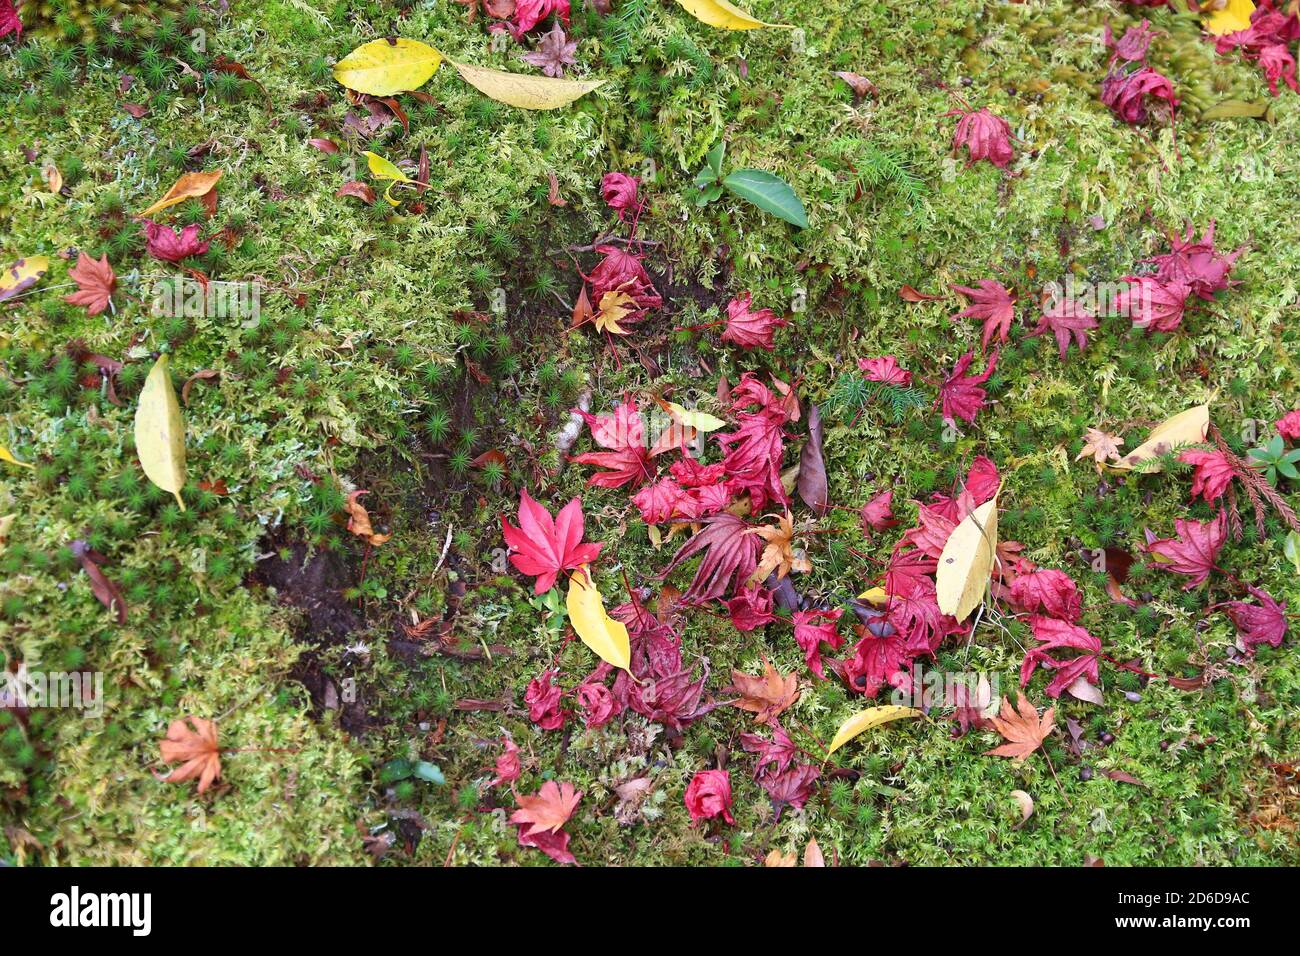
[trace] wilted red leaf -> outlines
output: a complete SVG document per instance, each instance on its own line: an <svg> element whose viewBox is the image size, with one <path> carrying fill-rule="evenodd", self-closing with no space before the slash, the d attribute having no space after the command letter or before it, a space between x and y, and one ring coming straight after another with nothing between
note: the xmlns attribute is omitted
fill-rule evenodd
<svg viewBox="0 0 1300 956"><path fill-rule="evenodd" d="M660 576L665 577L682 563L703 550L705 554L688 589L683 596L683 603L699 604L726 594L733 581L736 588L740 588L757 567L759 540L751 527L733 513L725 512L705 520L703 529L683 545Z"/></svg>
<svg viewBox="0 0 1300 956"><path fill-rule="evenodd" d="M335 193L335 197L351 196L360 199L368 205L375 203L376 194L373 188L367 183L353 180L344 183Z"/></svg>
<svg viewBox="0 0 1300 956"><path fill-rule="evenodd" d="M741 694L740 699L731 702L734 707L754 713L756 722L771 723L783 712L795 703L799 697L798 682L793 672L783 676L764 658L764 673L759 676L752 676L737 670L732 670L732 684L727 690Z"/></svg>

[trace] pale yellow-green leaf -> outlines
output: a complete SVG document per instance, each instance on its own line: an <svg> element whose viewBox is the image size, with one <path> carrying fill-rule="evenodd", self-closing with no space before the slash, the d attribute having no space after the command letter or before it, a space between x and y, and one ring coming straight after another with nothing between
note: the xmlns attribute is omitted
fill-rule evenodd
<svg viewBox="0 0 1300 956"><path fill-rule="evenodd" d="M1199 405L1171 417L1154 428L1145 441L1119 460L1112 463L1108 467L1120 470L1129 470L1145 461L1153 459L1179 447L1205 441L1209 423L1209 405ZM1152 470L1159 470L1157 465Z"/></svg>
<svg viewBox="0 0 1300 956"><path fill-rule="evenodd" d="M13 263L0 272L0 301L8 299L22 292L40 280L49 269L50 261L48 256L41 255L22 258Z"/></svg>
<svg viewBox="0 0 1300 956"><path fill-rule="evenodd" d="M725 0L678 0L679 5L693 16L707 25L726 30L750 30L766 27L792 29L791 25L769 23L759 20L744 10Z"/></svg>
<svg viewBox="0 0 1300 956"><path fill-rule="evenodd" d="M683 426L689 428L693 428L702 433L707 433L726 426L726 422L707 413L687 409L679 404L671 402L665 402L664 407L673 419Z"/></svg>
<svg viewBox="0 0 1300 956"><path fill-rule="evenodd" d="M630 643L626 625L607 616L601 595L590 578L585 565L571 576L566 606L571 624L581 640L604 661L616 667L626 670L630 667Z"/></svg>
<svg viewBox="0 0 1300 956"><path fill-rule="evenodd" d="M20 461L16 459L7 447L0 445L0 460L18 466L29 468L35 468L32 464Z"/></svg>
<svg viewBox="0 0 1300 956"><path fill-rule="evenodd" d="M363 155L367 156L367 165L372 175L381 180L389 181L389 185L385 191L384 198L389 204L394 206L399 205L399 201L392 198L391 193L392 187L398 183L411 183L415 182L390 161L383 157L370 151L364 151Z"/></svg>
<svg viewBox="0 0 1300 956"><path fill-rule="evenodd" d="M978 507L959 523L950 535L940 556L936 574L937 603L942 612L962 622L983 600L988 587L997 543L997 495Z"/></svg>
<svg viewBox="0 0 1300 956"><path fill-rule="evenodd" d="M828 755L834 752L846 743L869 729L897 719L920 716L922 712L918 709L896 705L882 705L859 711L842 723L835 735L828 749Z"/></svg>
<svg viewBox="0 0 1300 956"><path fill-rule="evenodd" d="M3 553L7 544L8 535L17 517L16 513L7 515L0 516L0 554Z"/></svg>
<svg viewBox="0 0 1300 956"><path fill-rule="evenodd" d="M1248 29L1251 24L1251 16L1256 8L1253 0L1228 0L1224 8L1211 12L1205 21L1206 30L1213 35L1220 36Z"/></svg>
<svg viewBox="0 0 1300 956"><path fill-rule="evenodd" d="M168 356L164 353L154 364L141 391L134 426L136 450L146 476L158 487L173 494L182 510L186 508L180 493L186 481L186 457L183 419L168 369Z"/></svg>
<svg viewBox="0 0 1300 956"><path fill-rule="evenodd" d="M1283 554L1294 566L1298 575L1300 575L1300 534L1294 530L1290 530L1284 541L1283 550Z"/></svg>
<svg viewBox="0 0 1300 956"><path fill-rule="evenodd" d="M449 61L463 79L492 99L515 107L532 110L548 110L564 107L604 84L604 80L572 80L506 72Z"/></svg>
<svg viewBox="0 0 1300 956"><path fill-rule="evenodd" d="M388 96L417 89L427 81L439 67L442 57L439 51L419 41L398 37L394 43L382 39L369 42L357 48L336 64L333 71L335 79L344 86L358 92L376 96Z"/></svg>

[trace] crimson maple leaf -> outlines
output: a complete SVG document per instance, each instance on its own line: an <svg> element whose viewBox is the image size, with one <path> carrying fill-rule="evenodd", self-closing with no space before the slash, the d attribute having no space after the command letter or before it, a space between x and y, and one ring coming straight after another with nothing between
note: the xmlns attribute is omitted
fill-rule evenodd
<svg viewBox="0 0 1300 956"><path fill-rule="evenodd" d="M1104 78L1101 91L1101 101L1126 122L1134 125L1145 122L1148 117L1147 97L1166 100L1172 123L1173 110L1179 105L1172 84L1167 78L1152 68L1144 66L1132 73L1122 69L1114 70Z"/></svg>
<svg viewBox="0 0 1300 956"><path fill-rule="evenodd" d="M832 649L837 649L843 644L843 638L837 633L837 624L843 612L841 608L831 609L815 609L795 611L792 617L795 640L804 653L807 666L819 678L826 679L820 655L820 644L824 642L830 645Z"/></svg>
<svg viewBox="0 0 1300 956"><path fill-rule="evenodd" d="M1221 509L1217 517L1210 521L1203 522L1191 519L1175 519L1176 537L1150 540L1147 545L1147 551L1166 559L1157 563L1174 572L1188 576L1189 580L1184 586L1185 591L1204 582L1211 571L1216 569L1217 556L1226 540L1227 532L1227 514Z"/></svg>
<svg viewBox="0 0 1300 956"><path fill-rule="evenodd" d="M1123 279L1129 287L1115 297L1114 308L1116 314L1130 318L1134 327L1150 332L1172 332L1181 326L1191 288L1179 278L1163 281L1153 276L1127 276Z"/></svg>
<svg viewBox="0 0 1300 956"><path fill-rule="evenodd" d="M102 313L110 304L112 295L116 285L116 276L105 254L98 261L83 252L79 253L77 263L69 271L68 276L78 284L78 291L64 297L64 302L85 307L88 314L92 316Z"/></svg>
<svg viewBox="0 0 1300 956"><path fill-rule="evenodd" d="M683 602L690 604L699 604L726 594L732 582L739 589L757 567L760 540L742 519L727 511L705 520L703 529L681 547L660 576L664 577L685 561L701 551L705 552L691 584L683 596Z"/></svg>
<svg viewBox="0 0 1300 956"><path fill-rule="evenodd" d="M1001 342L1007 341L1014 313L1015 294L1000 283L989 278L979 281L979 289L952 284L953 290L967 297L972 302L968 308L950 317L950 321L960 318L975 318L983 321L982 348L986 351L991 338L997 333Z"/></svg>
<svg viewBox="0 0 1300 956"><path fill-rule="evenodd" d="M617 488L630 483L636 487L652 477L653 471L644 439L644 426L635 401L618 404L612 414L596 416L579 409L574 409L586 422L597 445L609 450L604 452L589 452L569 458L573 462L593 465L607 470L596 473L588 479L588 485L609 488Z"/></svg>
<svg viewBox="0 0 1300 956"><path fill-rule="evenodd" d="M1005 168L1013 156L1010 127L1006 120L994 114L985 107L977 111L954 109L944 116L961 116L954 134L953 147L954 151L965 145L969 155L968 166L985 159L999 168Z"/></svg>
<svg viewBox="0 0 1300 956"><path fill-rule="evenodd" d="M759 779L765 771L776 774L782 773L798 755L798 748L779 724L774 722L771 726L774 732L771 741L757 733L744 732L740 736L742 748L747 752L759 754L753 773L754 779Z"/></svg>
<svg viewBox="0 0 1300 956"><path fill-rule="evenodd" d="M761 347L771 352L774 348L774 333L776 328L788 326L789 322L777 316L770 308L751 310L751 292L745 291L728 303L726 325L720 340L748 348Z"/></svg>
<svg viewBox="0 0 1300 956"><path fill-rule="evenodd" d="M1087 341L1087 330L1099 327L1097 319L1079 304L1067 299L1055 300L1048 308L1043 310L1037 325L1025 338L1031 338L1041 335L1050 330L1054 336L1058 346L1060 358L1064 360L1072 338L1081 351L1086 349Z"/></svg>
<svg viewBox="0 0 1300 956"><path fill-rule="evenodd" d="M1229 253L1219 252L1214 245L1215 222L1211 222L1199 240L1193 240L1194 230L1189 223L1183 236L1171 235L1171 252L1149 260L1157 265L1157 278L1161 283L1187 286L1197 297L1211 301L1215 293L1236 284L1236 280L1229 280L1228 275L1246 246Z"/></svg>
<svg viewBox="0 0 1300 956"><path fill-rule="evenodd" d="M882 531L899 523L894 518L892 510L892 489L884 492L879 493L862 506L860 510L860 522L864 534L868 534L872 531Z"/></svg>
<svg viewBox="0 0 1300 956"><path fill-rule="evenodd" d="M736 594L727 604L728 612L734 626L739 630L747 632L776 620L776 616L772 612L773 600L771 592L760 586L745 588Z"/></svg>
<svg viewBox="0 0 1300 956"><path fill-rule="evenodd" d="M15 41L21 37L23 26L12 0L0 0L0 39L12 32L15 32Z"/></svg>
<svg viewBox="0 0 1300 956"><path fill-rule="evenodd" d="M1056 698L1081 676L1095 687L1100 683L1097 654L1101 652L1101 641L1083 628L1065 621L1035 614L1030 621L1033 635L1038 644L1028 652L1022 662L1020 678L1022 688L1027 684L1034 671L1040 664L1057 671L1045 692L1049 697ZM1084 653L1065 660L1052 656L1049 651L1076 650Z"/></svg>
<svg viewBox="0 0 1300 956"><path fill-rule="evenodd" d="M1235 470L1222 451L1216 450L1188 449L1179 454L1178 461L1194 465L1191 495L1193 499L1200 494L1207 503L1212 503L1226 492L1236 474Z"/></svg>
<svg viewBox="0 0 1300 956"><path fill-rule="evenodd" d="M732 409L738 424L737 431L716 434L716 440L725 453L723 463L732 489L736 495L748 491L754 510L762 508L769 499L788 505L789 498L781 482L780 468L784 452L784 424L798 418L798 406L788 385L774 379L780 398L760 383L752 373L746 372L732 391Z"/></svg>
<svg viewBox="0 0 1300 956"><path fill-rule="evenodd" d="M953 420L960 418L968 423L972 422L986 401L987 393L981 386L993 375L998 359L998 351L992 354L984 371L977 375L966 375L975 354L971 351L962 356L947 379L941 384L936 404L941 405L944 417Z"/></svg>
<svg viewBox="0 0 1300 956"><path fill-rule="evenodd" d="M769 773L760 778L760 783L767 792L774 811L775 818L778 819L786 806L800 809L812 795L814 786L820 775L820 771L815 765L801 764L779 773Z"/></svg>
<svg viewBox="0 0 1300 956"><path fill-rule="evenodd" d="M1280 646L1287 630L1286 604L1277 602L1267 592L1249 585L1248 590L1258 600L1257 604L1235 601L1224 605L1225 610L1237 629L1239 638L1247 653L1253 655L1257 646L1266 643L1275 648Z"/></svg>
<svg viewBox="0 0 1300 956"><path fill-rule="evenodd" d="M1017 577L1010 586L1009 595L1011 603L1023 611L1030 613L1042 613L1048 616L1072 623L1078 620L1081 615L1081 601L1075 582L1063 572L1055 569L1041 569Z"/></svg>
<svg viewBox="0 0 1300 956"><path fill-rule="evenodd" d="M537 576L534 593L543 594L554 586L558 573L563 570L573 570L594 560L600 552L603 543L582 543L584 520L580 498L574 497L553 519L548 510L529 496L525 489L521 494L518 516L519 527L511 527L505 515L501 516L504 537L510 550L510 562L524 574Z"/></svg>
<svg viewBox="0 0 1300 956"><path fill-rule="evenodd" d="M859 369L863 371L865 380L903 387L910 387L913 377L911 372L901 367L896 357L892 354L870 358L858 358Z"/></svg>
<svg viewBox="0 0 1300 956"><path fill-rule="evenodd" d="M202 255L209 250L209 242L198 239L200 228L198 224L188 225L178 232L170 227L147 221L144 225L146 241L146 251L154 257L164 261L175 263L193 255Z"/></svg>

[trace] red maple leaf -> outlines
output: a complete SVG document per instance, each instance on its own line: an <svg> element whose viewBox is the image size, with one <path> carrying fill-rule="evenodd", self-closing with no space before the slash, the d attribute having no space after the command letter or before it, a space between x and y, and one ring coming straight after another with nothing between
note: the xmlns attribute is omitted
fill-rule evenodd
<svg viewBox="0 0 1300 956"><path fill-rule="evenodd" d="M989 278L979 281L979 289L952 284L953 290L967 297L972 302L968 308L950 317L950 321L960 318L975 318L983 321L982 348L986 351L991 338L997 333L1001 342L1007 341L1014 313L1015 294L1000 283Z"/></svg>
<svg viewBox="0 0 1300 956"><path fill-rule="evenodd" d="M778 819L786 806L800 809L812 795L814 786L820 775L820 770L814 765L802 764L778 773L768 773L760 778L760 783L767 792L773 808L775 818Z"/></svg>
<svg viewBox="0 0 1300 956"><path fill-rule="evenodd" d="M116 283L116 276L105 254L100 260L96 260L83 251L79 253L77 262L69 271L68 276L78 284L78 291L64 297L64 302L85 307L89 316L93 316L101 313L109 306Z"/></svg>
<svg viewBox="0 0 1300 956"><path fill-rule="evenodd" d="M199 224L193 224L185 227L178 232L170 227L147 221L144 225L146 241L146 251L154 257L164 261L175 263L194 255L202 255L208 251L209 243L198 238L200 228Z"/></svg>
<svg viewBox="0 0 1300 956"><path fill-rule="evenodd" d="M1191 495L1193 499L1200 494L1207 503L1212 503L1224 494L1227 490L1236 474L1223 452L1218 450L1187 449L1178 456L1178 461L1194 465Z"/></svg>
<svg viewBox="0 0 1300 956"><path fill-rule="evenodd" d="M1148 117L1147 97L1166 100L1172 123L1172 114L1178 103L1172 84L1167 78L1152 68L1144 66L1132 73L1122 69L1113 71L1102 80L1101 101L1124 121L1135 125L1146 121Z"/></svg>
<svg viewBox="0 0 1300 956"><path fill-rule="evenodd" d="M1054 336L1058 346L1060 358L1064 360L1072 338L1081 351L1086 349L1087 341L1087 330L1098 327L1098 320L1077 303L1067 299L1059 299L1043 310L1036 328L1025 337L1031 338L1041 335L1050 330Z"/></svg>
<svg viewBox="0 0 1300 956"><path fill-rule="evenodd" d="M521 494L518 515L519 527L511 526L505 515L501 515L504 536L510 551L510 562L524 574L536 576L535 594L543 594L554 586L558 573L563 570L573 570L596 559L603 543L583 543L584 521L580 498L574 497L553 519L548 510L529 496L525 489Z"/></svg>
<svg viewBox="0 0 1300 956"><path fill-rule="evenodd" d="M662 578L695 554L705 551L704 556L688 589L682 596L684 604L699 604L726 594L732 581L738 589L757 567L760 540L751 527L733 513L725 512L705 520L703 529L682 546L661 574Z"/></svg>
<svg viewBox="0 0 1300 956"><path fill-rule="evenodd" d="M740 742L744 751L759 754L753 773L754 779L758 779L766 772L780 774L792 763L798 753L798 749L792 740L779 724L774 722L770 725L774 731L771 741L757 733L744 732L740 736Z"/></svg>
<svg viewBox="0 0 1300 956"><path fill-rule="evenodd" d="M1214 520L1204 522L1191 519L1175 519L1176 537L1149 540L1146 551L1167 559L1156 563L1169 570L1190 577L1183 590L1190 589L1204 582L1211 571L1216 569L1217 556L1226 540L1227 532L1227 515L1222 509Z"/></svg>
<svg viewBox="0 0 1300 956"><path fill-rule="evenodd" d="M902 368L893 354L858 360L859 369L865 373L864 377L868 381L879 382L883 384L904 387L909 387L912 383L912 372Z"/></svg>
<svg viewBox="0 0 1300 956"><path fill-rule="evenodd" d="M720 340L748 348L760 347L770 351L774 349L774 334L776 328L788 326L789 322L777 316L769 307L754 311L750 310L751 292L745 291L728 303L726 325Z"/></svg>
<svg viewBox="0 0 1300 956"><path fill-rule="evenodd" d="M751 588L746 588L737 593L726 605L733 625L739 630L747 632L776 620L776 616L772 613L773 600L771 592L764 588L758 586Z"/></svg>
<svg viewBox="0 0 1300 956"><path fill-rule="evenodd" d="M609 488L617 488L630 483L637 487L653 476L654 471L644 439L644 426L635 401L619 404L612 414L596 416L579 409L574 409L586 422L597 445L608 450L603 452L589 452L569 458L575 463L588 464L607 469L590 476L588 485Z"/></svg>
<svg viewBox="0 0 1300 956"><path fill-rule="evenodd" d="M1186 286L1199 297L1205 300L1212 300L1215 293L1237 283L1229 278L1229 273L1246 246L1241 247L1229 253L1219 252L1214 245L1215 224L1212 220L1200 238L1194 240L1194 228L1188 223L1184 236L1171 235L1171 252L1149 260L1157 265L1156 278L1162 283Z"/></svg>
<svg viewBox="0 0 1300 956"><path fill-rule="evenodd" d="M1040 643L1027 653L1021 664L1020 682L1022 687L1026 686L1035 669L1041 664L1056 671L1045 693L1055 699L1081 676L1095 687L1100 683L1097 654L1101 652L1101 641L1083 628L1068 622L1035 614L1030 621L1034 639ZM1063 659L1052 656L1051 651L1073 650L1085 652L1075 657Z"/></svg>
<svg viewBox="0 0 1300 956"><path fill-rule="evenodd" d="M1247 653L1253 655L1258 644L1268 644L1275 648L1280 646L1287 630L1286 604L1277 602L1267 592L1249 585L1248 590L1258 600L1256 604L1238 601L1230 602L1222 606L1237 628L1239 638Z"/></svg>
<svg viewBox="0 0 1300 956"><path fill-rule="evenodd" d="M780 471L784 450L784 424L798 418L797 404L792 404L793 394L784 383L776 382L782 397L778 397L747 372L732 391L732 410L736 415L738 426L737 431L715 435L716 440L724 452L723 466L729 478L729 484L735 493L749 492L753 509L761 509L770 499L788 505L789 498L781 482Z"/></svg>
<svg viewBox="0 0 1300 956"><path fill-rule="evenodd" d="M1009 590L1009 599L1018 609L1032 614L1039 613L1071 623L1076 622L1082 614L1081 602L1076 583L1064 572L1054 569L1041 569L1017 577L1012 583Z"/></svg>
<svg viewBox="0 0 1300 956"><path fill-rule="evenodd" d="M645 311L662 305L662 299L655 289L642 260L638 255L615 246L603 245L597 247L595 251L605 256L588 278L592 286L591 302L601 303L606 293L619 292L630 296L635 304L636 310L620 318L620 324L629 324L643 319Z"/></svg>
<svg viewBox="0 0 1300 956"><path fill-rule="evenodd" d="M954 152L965 145L969 155L968 166L985 159L999 168L1005 168L1013 156L1010 127L1006 120L992 113L986 107L977 111L954 109L944 116L960 116L954 135L953 146Z"/></svg>
<svg viewBox="0 0 1300 956"><path fill-rule="evenodd" d="M897 524L892 511L892 489L884 492L879 493L862 506L860 510L860 522L864 534L868 534L872 531L882 531Z"/></svg>
<svg viewBox="0 0 1300 956"><path fill-rule="evenodd" d="M1116 314L1130 318L1134 327L1149 332L1173 332L1181 326L1191 288L1180 279L1174 278L1164 281L1152 276L1127 276L1122 279L1130 285L1115 297L1114 306Z"/></svg>
<svg viewBox="0 0 1300 956"><path fill-rule="evenodd" d="M825 642L834 650L841 646L844 639L837 633L837 624L843 612L841 608L832 609L815 609L795 611L792 617L795 641L804 653L807 666L818 678L826 679L820 655L820 643Z"/></svg>
<svg viewBox="0 0 1300 956"><path fill-rule="evenodd" d="M518 840L521 845L536 847L558 862L569 863L577 862L568 850L569 834L561 830L576 808L582 794L567 782L559 783L549 779L535 795L514 795L519 808L510 816L510 822L518 826Z"/></svg>
<svg viewBox="0 0 1300 956"><path fill-rule="evenodd" d="M953 420L960 418L968 423L972 422L986 401L987 393L981 386L991 377L996 367L998 356L997 350L991 355L984 371L978 375L966 375L974 356L973 350L960 358L948 378L941 384L936 404L941 405L944 417Z"/></svg>
<svg viewBox="0 0 1300 956"><path fill-rule="evenodd" d="M0 0L0 39L12 32L15 32L15 40L21 37L23 26L12 0Z"/></svg>

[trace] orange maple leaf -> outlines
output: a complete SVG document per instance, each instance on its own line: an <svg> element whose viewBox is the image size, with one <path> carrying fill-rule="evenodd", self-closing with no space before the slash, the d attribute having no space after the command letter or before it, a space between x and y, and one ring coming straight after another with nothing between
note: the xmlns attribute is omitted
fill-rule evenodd
<svg viewBox="0 0 1300 956"><path fill-rule="evenodd" d="M64 302L85 307L90 316L99 314L109 307L116 284L116 276L105 254L98 262L84 252L80 252L77 263L70 269L68 274L78 285L78 291L64 297Z"/></svg>
<svg viewBox="0 0 1300 956"><path fill-rule="evenodd" d="M368 512L359 500L360 496L369 493L364 490L357 490L348 495L345 508L349 516L347 530L375 546L381 545L391 538L392 534L379 534L374 531Z"/></svg>
<svg viewBox="0 0 1300 956"><path fill-rule="evenodd" d="M764 673L760 676L752 676L736 670L732 671L732 685L727 690L739 693L741 698L731 702L734 707L755 713L755 720L761 723L769 723L796 702L799 696L798 683L794 672L783 677L764 657Z"/></svg>
<svg viewBox="0 0 1300 956"><path fill-rule="evenodd" d="M1054 708L1048 708L1040 718L1035 707L1025 697L1022 693L1018 693L1017 707L1013 710L1008 699L1004 697L998 715L991 718L992 726L1009 742L984 753L1022 760L1039 748L1054 729Z"/></svg>
<svg viewBox="0 0 1300 956"><path fill-rule="evenodd" d="M510 822L518 824L531 824L525 835L532 835L546 831L555 832L567 822L572 815L582 795L569 782L559 783L553 780L545 782L536 795L514 795L519 808L510 816Z"/></svg>
<svg viewBox="0 0 1300 956"><path fill-rule="evenodd" d="M165 777L159 778L164 782L178 783L199 778L198 793L202 794L220 777L221 771L216 722L201 718L188 716L174 721L169 724L165 739L160 742L160 755L164 763L182 763Z"/></svg>

